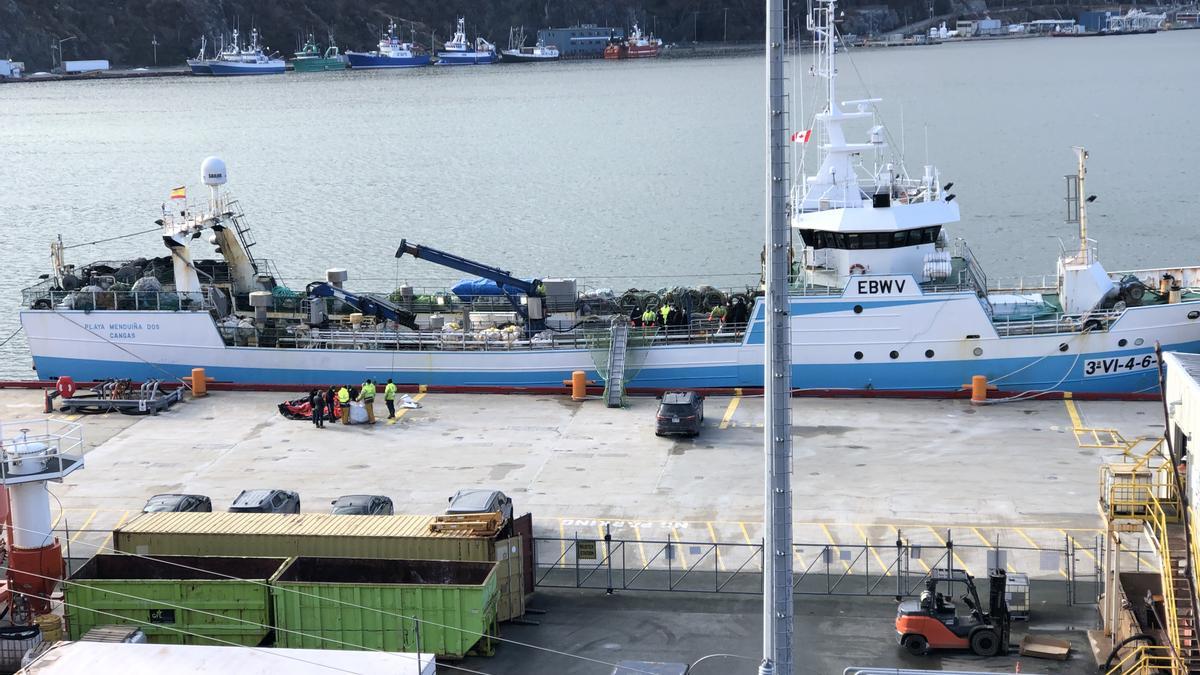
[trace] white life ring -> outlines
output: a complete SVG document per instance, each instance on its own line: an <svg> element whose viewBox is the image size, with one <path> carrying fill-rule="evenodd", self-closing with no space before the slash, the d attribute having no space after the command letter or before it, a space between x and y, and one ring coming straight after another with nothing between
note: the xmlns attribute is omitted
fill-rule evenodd
<svg viewBox="0 0 1200 675"><path fill-rule="evenodd" d="M853 276L854 275L858 275L865 274L866 270L865 266L859 263L854 263L849 268L849 274Z"/></svg>

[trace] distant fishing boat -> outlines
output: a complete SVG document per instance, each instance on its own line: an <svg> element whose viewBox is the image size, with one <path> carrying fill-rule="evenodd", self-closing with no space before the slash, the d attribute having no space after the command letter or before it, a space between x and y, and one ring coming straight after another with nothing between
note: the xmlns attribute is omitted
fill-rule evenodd
<svg viewBox="0 0 1200 675"><path fill-rule="evenodd" d="M382 36L379 42L377 51L369 52L361 52L347 51L345 55L351 68L360 69L409 68L430 65L432 59L429 54L419 53L418 49L411 43L402 43L396 34L396 26L394 21L390 21L387 33Z"/></svg>
<svg viewBox="0 0 1200 675"><path fill-rule="evenodd" d="M340 53L331 36L329 40L330 46L322 53L312 34L309 34L308 39L302 49L294 53L293 67L296 72L315 72L337 70L342 70L348 67L347 57Z"/></svg>
<svg viewBox="0 0 1200 675"><path fill-rule="evenodd" d="M187 64L190 68L193 75L211 75L212 73L206 53L206 36L202 36L201 41L201 46L197 58L185 60Z"/></svg>
<svg viewBox="0 0 1200 675"><path fill-rule="evenodd" d="M643 34L638 25L635 23L629 36L619 40L611 40L604 50L604 59L651 58L659 56L663 43L661 39Z"/></svg>
<svg viewBox="0 0 1200 675"><path fill-rule="evenodd" d="M285 73L285 63L282 59L269 57L258 43L259 33L255 27L252 31L250 45L244 49L238 45L238 31L234 29L232 43L220 52L216 59L209 60L208 64L212 75L221 76L276 74Z"/></svg>
<svg viewBox="0 0 1200 675"><path fill-rule="evenodd" d="M456 32L451 40L444 43L444 50L437 53L438 65L473 65L492 64L497 62L498 58L495 46L483 38L476 38L473 50L467 40L465 32L465 18L460 17L457 22Z"/></svg>
<svg viewBox="0 0 1200 675"><path fill-rule="evenodd" d="M524 29L510 29L509 48L501 51L500 56L501 62L507 63L557 61L560 57L560 53L557 47L553 45L548 46L540 39L533 47L524 46L525 38Z"/></svg>

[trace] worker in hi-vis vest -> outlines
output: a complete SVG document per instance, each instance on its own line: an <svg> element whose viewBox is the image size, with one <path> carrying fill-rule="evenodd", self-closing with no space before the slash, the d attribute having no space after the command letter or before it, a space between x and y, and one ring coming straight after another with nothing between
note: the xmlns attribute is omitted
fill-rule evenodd
<svg viewBox="0 0 1200 675"><path fill-rule="evenodd" d="M376 392L376 387L372 379L367 379L363 384L360 391L359 400L363 402L368 416L368 424L375 424L374 403Z"/></svg>
<svg viewBox="0 0 1200 675"><path fill-rule="evenodd" d="M388 412L388 419L395 419L395 399L397 390L396 386L391 378L389 378L385 386L385 393L384 391L385 402Z"/></svg>
<svg viewBox="0 0 1200 675"><path fill-rule="evenodd" d="M342 423L346 425L350 424L350 393L348 387L343 385L339 390L337 394L338 402L340 405Z"/></svg>

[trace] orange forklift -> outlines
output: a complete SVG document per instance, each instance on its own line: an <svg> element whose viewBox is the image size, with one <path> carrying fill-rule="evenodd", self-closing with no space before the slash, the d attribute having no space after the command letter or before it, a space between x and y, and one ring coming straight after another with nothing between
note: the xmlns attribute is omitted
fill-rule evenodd
<svg viewBox="0 0 1200 675"><path fill-rule="evenodd" d="M938 569L931 571L919 600L900 603L895 624L900 645L910 653L916 655L925 654L934 649L968 649L976 655L987 657L1008 653L1011 621L1005 596L1006 574L1003 569L991 570L989 577L989 605L987 613L982 610L973 577L962 569ZM969 610L969 614L961 617L953 601L937 591L938 581L963 583L967 590L960 600Z"/></svg>

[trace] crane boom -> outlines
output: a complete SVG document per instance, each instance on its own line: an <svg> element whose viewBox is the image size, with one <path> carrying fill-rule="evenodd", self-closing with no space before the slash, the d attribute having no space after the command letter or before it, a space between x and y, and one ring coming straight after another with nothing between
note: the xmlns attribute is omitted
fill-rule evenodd
<svg viewBox="0 0 1200 675"><path fill-rule="evenodd" d="M418 329L415 314L403 309L388 301L372 296L352 293L327 282L313 282L306 289L309 299L334 297L365 315L395 322L414 330Z"/></svg>
<svg viewBox="0 0 1200 675"><path fill-rule="evenodd" d="M542 283L538 278L529 281L513 276L509 271L467 259L457 255L429 247L411 243L403 239L394 256L399 259L405 254L465 273L493 281L525 322L527 333L532 334L545 330L545 319L542 304L543 293L541 289ZM506 287L516 289L526 296L528 305L524 305L506 291Z"/></svg>

